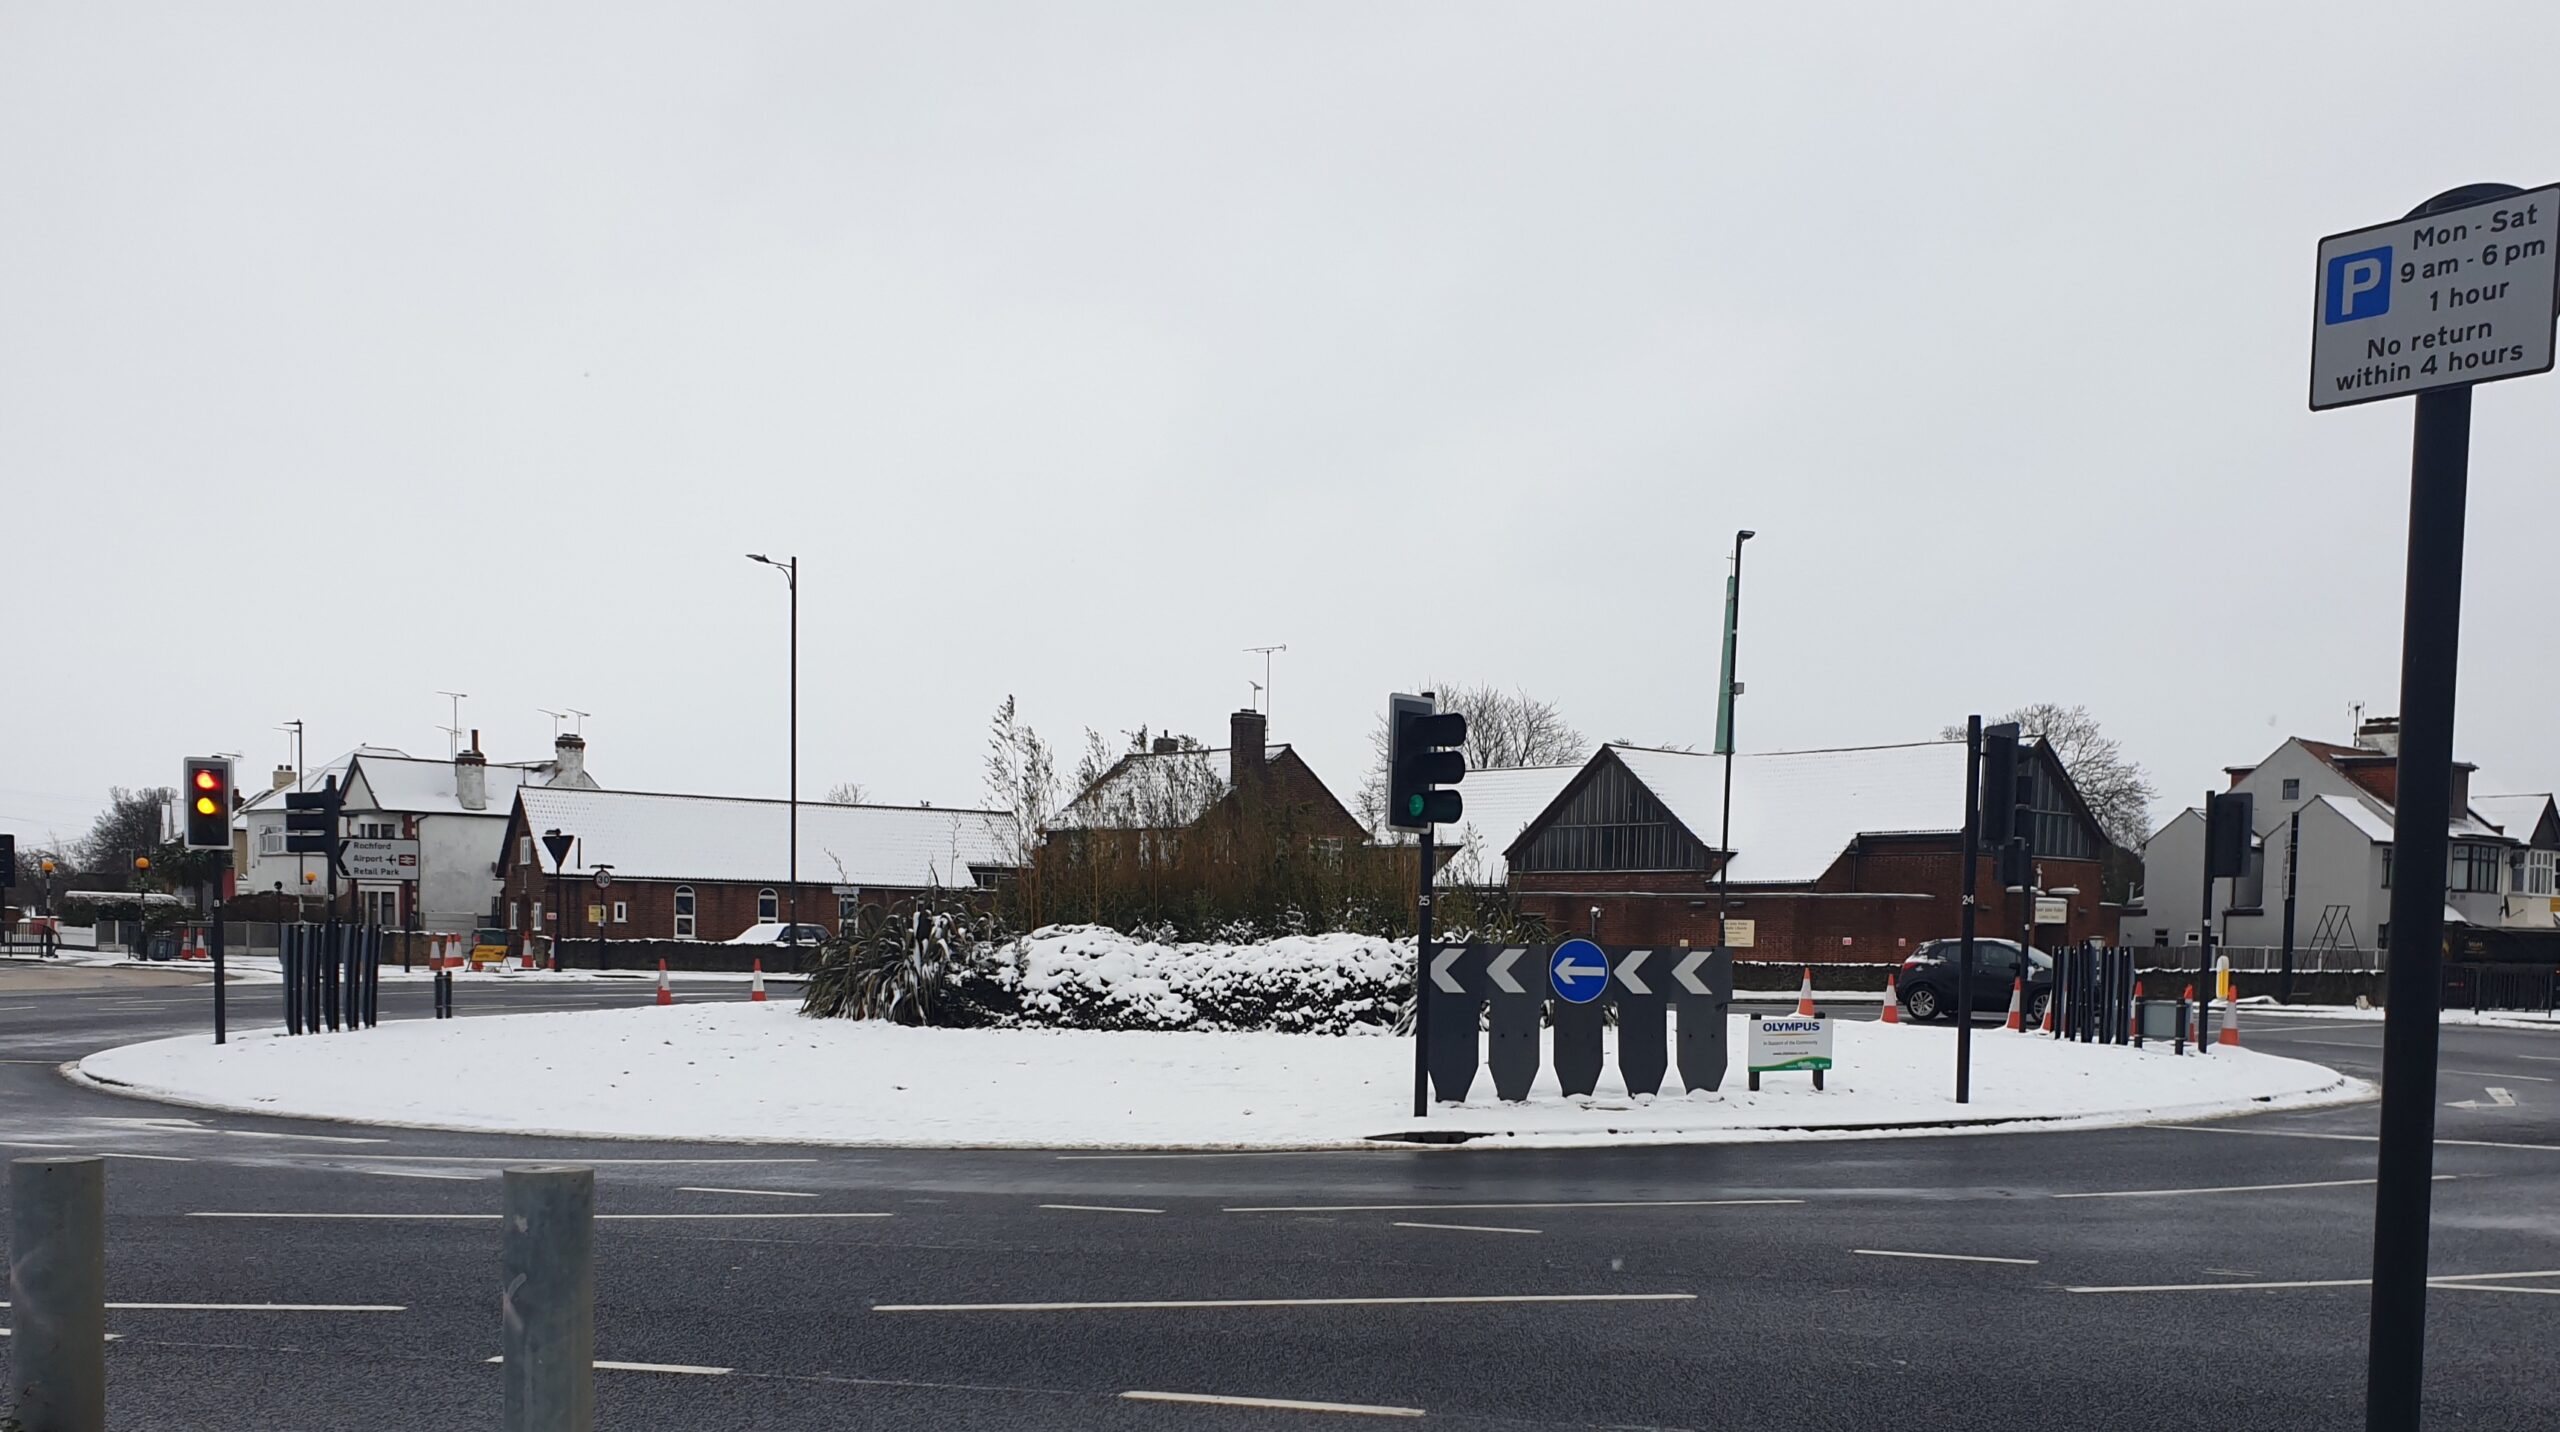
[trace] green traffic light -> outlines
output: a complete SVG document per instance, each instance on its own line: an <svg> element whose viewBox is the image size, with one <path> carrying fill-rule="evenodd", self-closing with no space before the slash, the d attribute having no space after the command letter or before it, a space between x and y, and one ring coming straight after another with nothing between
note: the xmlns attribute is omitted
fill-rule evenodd
<svg viewBox="0 0 2560 1432"><path fill-rule="evenodd" d="M1424 795L1420 793L1414 793L1407 798L1408 819L1419 819L1423 814L1426 802Z"/></svg>

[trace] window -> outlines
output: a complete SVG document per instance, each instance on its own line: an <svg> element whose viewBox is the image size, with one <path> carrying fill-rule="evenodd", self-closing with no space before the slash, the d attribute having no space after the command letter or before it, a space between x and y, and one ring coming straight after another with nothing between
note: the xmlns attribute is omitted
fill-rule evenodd
<svg viewBox="0 0 2560 1432"><path fill-rule="evenodd" d="M773 923L779 921L779 900L776 891L771 888L764 888L759 891L757 899L757 919L759 923Z"/></svg>
<svg viewBox="0 0 2560 1432"><path fill-rule="evenodd" d="M2500 888L2500 873L2502 862L2495 847L2473 843L2460 843L2452 847L2449 889L2454 893L2496 893Z"/></svg>
<svg viewBox="0 0 2560 1432"><path fill-rule="evenodd" d="M2522 893L2538 896L2549 896L2560 892L2560 851L2538 850L2530 852L2527 867L2527 879Z"/></svg>
<svg viewBox="0 0 2560 1432"><path fill-rule="evenodd" d="M368 889L359 891L359 912L363 923L394 928L399 925L399 890L394 889Z"/></svg>
<svg viewBox="0 0 2560 1432"><path fill-rule="evenodd" d="M624 924L628 922L628 907L627 902L617 900L612 903L611 922L615 924Z"/></svg>
<svg viewBox="0 0 2560 1432"><path fill-rule="evenodd" d="M2390 922L2382 921L2377 926L2377 950L2388 951L2390 947Z"/></svg>
<svg viewBox="0 0 2560 1432"><path fill-rule="evenodd" d="M2394 864L2394 846L2385 846L2381 848L2382 866L2381 888L2387 890L2392 887Z"/></svg>
<svg viewBox="0 0 2560 1432"><path fill-rule="evenodd" d="M281 828L260 830L258 840L258 854L263 857L277 857L285 854L285 833Z"/></svg>
<svg viewBox="0 0 2560 1432"><path fill-rule="evenodd" d="M2296 778L2284 778L2281 784L2281 799L2289 802L2300 799L2300 780Z"/></svg>
<svg viewBox="0 0 2560 1432"><path fill-rule="evenodd" d="M396 823L377 821L358 821L355 836L360 839L386 839L397 838L398 830Z"/></svg>
<svg viewBox="0 0 2560 1432"><path fill-rule="evenodd" d="M507 905L506 920L506 928L511 931L520 928L521 902L510 900Z"/></svg>
<svg viewBox="0 0 2560 1432"><path fill-rule="evenodd" d="M532 850L532 838L528 835L519 837L517 860L520 865L529 865L533 863Z"/></svg>
<svg viewBox="0 0 2560 1432"><path fill-rule="evenodd" d="M2170 932L2166 928L2154 927L2152 944L2156 947L2167 947L2170 943Z"/></svg>
<svg viewBox="0 0 2560 1432"><path fill-rule="evenodd" d="M675 888L673 898L674 920L674 937L678 939L691 939L696 937L696 906L694 889L688 885L681 885Z"/></svg>
<svg viewBox="0 0 2560 1432"><path fill-rule="evenodd" d="M851 928L858 919L860 897L858 893L839 893L837 899L838 921L840 929Z"/></svg>
<svg viewBox="0 0 2560 1432"><path fill-rule="evenodd" d="M2528 882L2528 851L2520 848L2509 854L2508 890L2520 893L2525 892Z"/></svg>

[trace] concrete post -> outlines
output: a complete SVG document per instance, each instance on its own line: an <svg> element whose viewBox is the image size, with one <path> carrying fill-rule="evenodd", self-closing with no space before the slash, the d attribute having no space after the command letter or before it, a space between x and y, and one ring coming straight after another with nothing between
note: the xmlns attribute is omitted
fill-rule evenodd
<svg viewBox="0 0 2560 1432"><path fill-rule="evenodd" d="M102 1432L105 1425L104 1308L104 1162L98 1157L43 1157L12 1160L9 1265L12 1371L9 1387L16 1423L27 1432Z"/></svg>
<svg viewBox="0 0 2560 1432"><path fill-rule="evenodd" d="M594 1424L593 1369L594 1354L593 1261L594 1174L591 1168L556 1165L508 1168L503 1173L502 1276L503 1432L592 1432Z"/></svg>

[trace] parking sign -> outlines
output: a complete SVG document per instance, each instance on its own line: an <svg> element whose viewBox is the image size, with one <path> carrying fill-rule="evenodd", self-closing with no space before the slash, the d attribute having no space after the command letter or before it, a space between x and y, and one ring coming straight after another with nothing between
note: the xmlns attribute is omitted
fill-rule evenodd
<svg viewBox="0 0 2560 1432"><path fill-rule="evenodd" d="M2309 405L2316 410L2549 371L2554 365L2554 308L2560 270L2560 184L2478 204L2327 237L2320 243Z"/></svg>

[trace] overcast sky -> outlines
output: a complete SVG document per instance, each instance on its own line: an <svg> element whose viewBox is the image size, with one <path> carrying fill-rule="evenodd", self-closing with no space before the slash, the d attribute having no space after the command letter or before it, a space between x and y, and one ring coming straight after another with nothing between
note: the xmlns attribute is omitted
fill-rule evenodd
<svg viewBox="0 0 2560 1432"><path fill-rule="evenodd" d="M184 753L240 751L254 785L304 719L315 760L362 740L442 756L449 689L494 760L547 752L553 708L585 708L593 772L616 787L779 795L785 786L785 590L747 551L802 557L802 788L859 779L881 800L975 803L989 711L1009 692L1058 746L1148 723L1213 741L1278 642L1274 724L1348 798L1385 693L1429 678L1512 683L1556 701L1590 737L1710 744L1723 553L1746 525L1744 749L1895 742L2028 700L2086 703L2178 801L2293 734L2345 739L2351 703L2395 709L2410 404L2305 411L2314 244L2465 182L2559 179L2555 5L1914 6L1495 4L115 5L0 0L0 564L16 637L0 718L0 829L78 835L114 785L171 783ZM2477 399L2459 747L2497 790L2560 786L2553 556L2560 525L2560 374L2486 386Z"/></svg>

